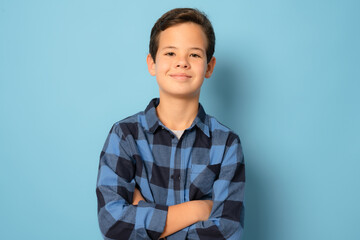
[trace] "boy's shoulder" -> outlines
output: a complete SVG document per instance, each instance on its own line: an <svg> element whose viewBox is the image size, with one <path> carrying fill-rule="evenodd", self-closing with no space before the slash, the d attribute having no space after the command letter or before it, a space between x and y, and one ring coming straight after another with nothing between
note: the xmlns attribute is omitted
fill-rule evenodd
<svg viewBox="0 0 360 240"><path fill-rule="evenodd" d="M134 114L124 118L118 121L113 124L113 128L117 128L124 131L133 129L132 130L132 132L138 132L140 127L144 130L150 130L148 129L152 126L148 126L153 123L151 122L156 122L156 111L155 109L158 102L158 98L153 98L147 106L145 110L141 111L138 112Z"/></svg>
<svg viewBox="0 0 360 240"><path fill-rule="evenodd" d="M143 110L132 115L118 121L114 123L110 131L116 132L119 135L123 135L123 137L126 137L127 135L138 136L140 126L141 127L143 128L147 126L145 117L145 113Z"/></svg>
<svg viewBox="0 0 360 240"><path fill-rule="evenodd" d="M132 124L142 122L142 120L145 120L145 113L144 111L140 111L132 115L126 117L116 122L115 121L115 125L126 124Z"/></svg>
<svg viewBox="0 0 360 240"><path fill-rule="evenodd" d="M216 117L209 115L206 116L209 118L209 126L211 134L214 139L219 139L220 143L221 144L225 142L226 142L226 145L229 146L235 141L239 143L240 143L240 139L237 133L235 133L232 129L228 127L224 124L219 121Z"/></svg>

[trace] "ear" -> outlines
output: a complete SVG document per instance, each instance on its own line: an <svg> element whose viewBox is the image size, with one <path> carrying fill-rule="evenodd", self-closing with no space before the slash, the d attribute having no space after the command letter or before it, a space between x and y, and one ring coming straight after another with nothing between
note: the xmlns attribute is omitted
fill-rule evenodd
<svg viewBox="0 0 360 240"><path fill-rule="evenodd" d="M212 57L210 61L209 62L208 64L207 62L207 69L205 74L205 78L210 78L213 72L214 68L216 64L216 58L214 57Z"/></svg>
<svg viewBox="0 0 360 240"><path fill-rule="evenodd" d="M153 76L157 75L156 74L155 67L155 63L150 53L149 55L148 53L147 57L146 62L147 60L148 69L149 73Z"/></svg>

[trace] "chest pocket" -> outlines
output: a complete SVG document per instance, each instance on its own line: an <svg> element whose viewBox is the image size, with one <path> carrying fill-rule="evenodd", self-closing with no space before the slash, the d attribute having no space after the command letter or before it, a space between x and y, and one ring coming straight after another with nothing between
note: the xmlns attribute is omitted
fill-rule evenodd
<svg viewBox="0 0 360 240"><path fill-rule="evenodd" d="M214 182L218 177L220 170L220 164L212 165L204 166L206 165L201 165L193 164L190 171L190 178L189 199L192 200L203 200L212 199L212 190Z"/></svg>

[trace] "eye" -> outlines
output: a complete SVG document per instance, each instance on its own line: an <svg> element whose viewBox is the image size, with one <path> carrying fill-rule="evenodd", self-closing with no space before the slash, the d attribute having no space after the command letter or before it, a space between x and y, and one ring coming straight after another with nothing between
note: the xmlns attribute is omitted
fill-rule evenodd
<svg viewBox="0 0 360 240"><path fill-rule="evenodd" d="M195 53L193 53L189 55L192 57L199 58L201 58L201 56Z"/></svg>
<svg viewBox="0 0 360 240"><path fill-rule="evenodd" d="M168 52L164 54L167 56L174 56L176 54L173 52Z"/></svg>

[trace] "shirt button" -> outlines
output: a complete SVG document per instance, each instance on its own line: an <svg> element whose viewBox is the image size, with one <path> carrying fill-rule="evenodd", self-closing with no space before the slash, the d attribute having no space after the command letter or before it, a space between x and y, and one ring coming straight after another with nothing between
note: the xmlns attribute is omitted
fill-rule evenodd
<svg viewBox="0 0 360 240"><path fill-rule="evenodd" d="M178 180L182 179L180 178L182 177L178 176Z"/></svg>

